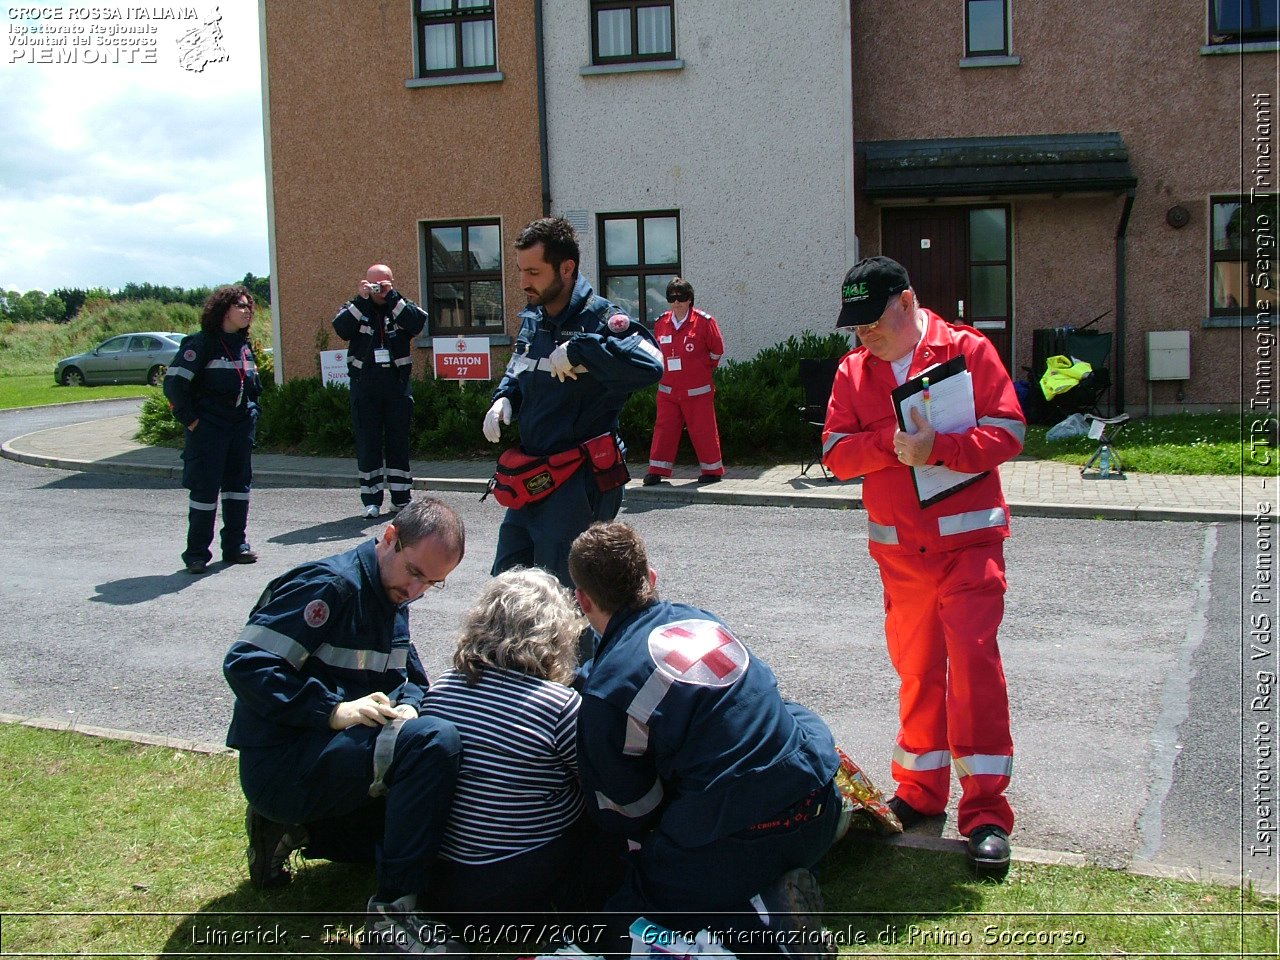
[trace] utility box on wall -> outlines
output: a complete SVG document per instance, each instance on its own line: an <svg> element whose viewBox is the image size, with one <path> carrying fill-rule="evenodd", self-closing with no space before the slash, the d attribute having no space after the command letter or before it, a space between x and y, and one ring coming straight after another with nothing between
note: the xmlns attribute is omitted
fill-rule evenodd
<svg viewBox="0 0 1280 960"><path fill-rule="evenodd" d="M1171 331L1147 332L1147 364L1149 381L1190 380L1190 331Z"/></svg>

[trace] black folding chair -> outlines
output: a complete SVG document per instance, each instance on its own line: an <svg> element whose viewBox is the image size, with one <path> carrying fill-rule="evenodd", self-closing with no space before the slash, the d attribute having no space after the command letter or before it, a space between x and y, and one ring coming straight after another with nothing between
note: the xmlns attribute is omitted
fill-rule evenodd
<svg viewBox="0 0 1280 960"><path fill-rule="evenodd" d="M1090 458L1080 470L1081 477L1096 464L1098 469L1098 479L1124 478L1123 466L1118 452L1114 446L1116 439L1130 419L1128 413L1109 418L1105 418L1092 414L1086 414L1085 418L1089 425L1088 437L1098 441L1098 446Z"/></svg>
<svg viewBox="0 0 1280 960"><path fill-rule="evenodd" d="M802 358L799 362L799 376L805 403L797 408L805 427L812 435L809 457L801 462L801 475L806 476L813 465L819 465L825 479L829 481L836 479L829 474L822 462L822 435L828 405L835 376L840 362L840 358Z"/></svg>

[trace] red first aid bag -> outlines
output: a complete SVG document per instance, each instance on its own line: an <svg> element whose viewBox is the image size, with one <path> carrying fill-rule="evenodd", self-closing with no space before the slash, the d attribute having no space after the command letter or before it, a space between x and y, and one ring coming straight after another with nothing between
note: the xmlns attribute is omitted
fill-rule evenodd
<svg viewBox="0 0 1280 960"><path fill-rule="evenodd" d="M547 456L537 457L526 454L518 447L511 447L499 456L494 476L490 481L488 492L504 507L517 509L544 499L575 473L584 460L584 450L580 447Z"/></svg>
<svg viewBox="0 0 1280 960"><path fill-rule="evenodd" d="M580 446L590 461L597 488L603 492L625 485L631 478L615 436L610 432L588 440Z"/></svg>

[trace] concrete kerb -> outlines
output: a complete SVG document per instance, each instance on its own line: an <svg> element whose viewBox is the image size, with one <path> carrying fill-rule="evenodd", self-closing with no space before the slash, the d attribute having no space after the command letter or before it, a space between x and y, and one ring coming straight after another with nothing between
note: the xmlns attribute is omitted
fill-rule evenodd
<svg viewBox="0 0 1280 960"><path fill-rule="evenodd" d="M222 745L165 736L138 733L111 728L81 725L74 721L53 720L0 713L0 724L11 724L36 729L75 733L81 735L214 756L237 756L237 751ZM1240 887L1241 878L1186 867L1173 867L1141 861L1133 861L1123 871L1135 875L1190 882ZM924 834L905 833L876 839L868 837L866 842L881 842L888 845L929 852L964 856L966 847L964 840ZM1015 862L1050 866L1083 867L1091 865L1087 857L1077 853L1039 849L1014 845L1011 856Z"/></svg>

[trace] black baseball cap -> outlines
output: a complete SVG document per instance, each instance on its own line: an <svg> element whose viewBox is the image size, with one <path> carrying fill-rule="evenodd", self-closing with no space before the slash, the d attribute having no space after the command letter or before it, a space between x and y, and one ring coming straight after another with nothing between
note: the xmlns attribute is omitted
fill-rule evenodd
<svg viewBox="0 0 1280 960"><path fill-rule="evenodd" d="M876 322L884 311L889 299L907 289L910 285L908 274L904 267L893 259L881 255L861 260L847 272L842 285L842 306L836 326L840 328L866 325Z"/></svg>

